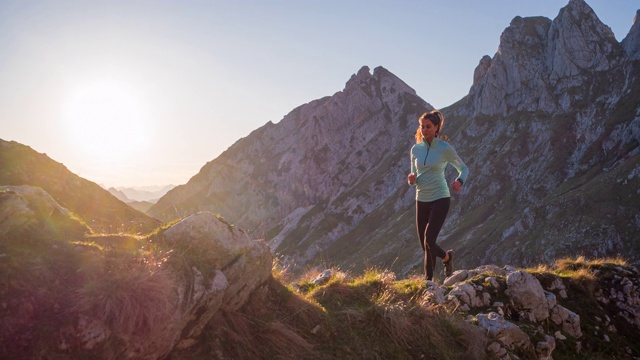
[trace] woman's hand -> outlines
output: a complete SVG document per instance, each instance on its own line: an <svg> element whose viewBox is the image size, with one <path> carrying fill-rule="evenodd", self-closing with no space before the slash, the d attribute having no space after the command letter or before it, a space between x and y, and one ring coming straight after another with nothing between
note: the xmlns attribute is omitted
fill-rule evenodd
<svg viewBox="0 0 640 360"><path fill-rule="evenodd" d="M413 185L415 183L416 179L416 174L414 173L410 173L408 176L408 183L409 185Z"/></svg>
<svg viewBox="0 0 640 360"><path fill-rule="evenodd" d="M456 180L452 183L451 188L456 192L460 192L461 188L462 185L460 181Z"/></svg>

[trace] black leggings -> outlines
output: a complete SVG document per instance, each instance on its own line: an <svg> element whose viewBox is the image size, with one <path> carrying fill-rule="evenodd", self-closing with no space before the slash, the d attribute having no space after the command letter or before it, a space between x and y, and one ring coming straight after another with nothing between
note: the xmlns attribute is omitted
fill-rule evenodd
<svg viewBox="0 0 640 360"><path fill-rule="evenodd" d="M430 202L424 202L416 201L416 224L421 246L424 252L424 270L427 280L432 280L433 276L435 261L436 257L444 258L446 253L436 242L439 233L443 225L449 210L450 204L450 198L446 197Z"/></svg>

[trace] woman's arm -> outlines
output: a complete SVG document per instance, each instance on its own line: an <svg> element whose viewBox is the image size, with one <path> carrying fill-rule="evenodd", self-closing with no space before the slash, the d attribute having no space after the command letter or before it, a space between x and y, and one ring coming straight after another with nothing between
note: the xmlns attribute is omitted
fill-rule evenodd
<svg viewBox="0 0 640 360"><path fill-rule="evenodd" d="M458 172L458 176L455 182L459 183L459 187L461 187L463 183L467 181L469 171L466 165L458 155L454 148L450 146L447 158L448 163L454 166Z"/></svg>
<svg viewBox="0 0 640 360"><path fill-rule="evenodd" d="M410 167L411 172L408 176L408 181L409 185L414 185L416 180L416 175L417 171L415 163L415 157L413 153L413 146L410 152L410 158L411 162Z"/></svg>

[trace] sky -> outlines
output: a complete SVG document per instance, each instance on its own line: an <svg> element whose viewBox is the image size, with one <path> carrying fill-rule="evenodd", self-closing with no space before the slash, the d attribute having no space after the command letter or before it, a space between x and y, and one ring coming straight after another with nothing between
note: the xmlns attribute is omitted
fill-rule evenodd
<svg viewBox="0 0 640 360"><path fill-rule="evenodd" d="M342 90L349 78L363 66L386 68L412 87L420 97L438 109L452 104L468 93L476 66L483 55L495 55L501 34L515 16L543 16L553 20L569 0L421 0L324 0L132 1L0 0L0 139L19 142L64 164L70 171L106 187L183 184L235 142L270 121L276 123L296 107ZM625 37L633 23L640 0L587 0L602 22L610 26L619 42Z"/></svg>

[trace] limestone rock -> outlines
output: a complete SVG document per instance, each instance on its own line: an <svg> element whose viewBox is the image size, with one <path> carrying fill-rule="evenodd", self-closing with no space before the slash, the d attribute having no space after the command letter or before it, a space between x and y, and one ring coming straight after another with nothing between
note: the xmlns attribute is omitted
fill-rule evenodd
<svg viewBox="0 0 640 360"><path fill-rule="evenodd" d="M547 335L545 337L545 341L538 342L535 347L535 350L539 360L552 360L552 353L556 346L555 338L551 336Z"/></svg>
<svg viewBox="0 0 640 360"><path fill-rule="evenodd" d="M579 85L581 81L581 73L585 70L605 71L611 69L618 60L620 46L610 28L601 22L590 7L582 0L570 0L568 5L562 9L550 28L547 37L550 45L547 50L551 82L564 81L566 87Z"/></svg>
<svg viewBox="0 0 640 360"><path fill-rule="evenodd" d="M517 309L522 310L533 315L534 321L542 321L549 317L549 311L547 299L540 283L534 276L524 271L517 271L509 274L507 278L507 284L508 288L505 292L511 299Z"/></svg>
<svg viewBox="0 0 640 360"><path fill-rule="evenodd" d="M189 247L207 259L207 263L211 268L221 271L216 275L223 275L229 285L225 292L222 307L229 310L236 310L245 303L250 293L267 280L271 275L272 256L265 242L252 240L247 233L232 226L209 212L200 212L189 217L176 224L164 232L166 240L170 243L188 243ZM215 281L215 276L212 285Z"/></svg>
<svg viewBox="0 0 640 360"><path fill-rule="evenodd" d="M447 301L453 301L458 306L462 306L467 305L469 309L488 307L490 303L491 299L489 294L478 289L470 283L461 283L453 286L453 287L447 296Z"/></svg>
<svg viewBox="0 0 640 360"><path fill-rule="evenodd" d="M567 97L561 94L568 89L581 86L593 72L604 72L622 64L622 46L616 40L611 29L600 21L590 7L582 0L571 0L568 5L560 10L559 14L553 21L542 17L533 17L527 18L515 17L508 28L502 34L498 51L492 59L484 56L475 71L473 85L469 93L469 98L475 113L490 115L504 115L516 111L542 111L550 113L560 110L568 110L579 97ZM636 53L639 45L633 28L623 45L628 53Z"/></svg>
<svg viewBox="0 0 640 360"><path fill-rule="evenodd" d="M428 282L426 291L424 296L426 300L436 304L444 304L446 301L445 295L446 291L446 286L440 286L434 282ZM460 304L458 303L454 306L459 306Z"/></svg>
<svg viewBox="0 0 640 360"><path fill-rule="evenodd" d="M580 323L580 317L575 313L567 309L560 305L556 305L555 307L551 309L550 316L551 320L558 325L561 325L564 332L575 338L580 338L582 334Z"/></svg>
<svg viewBox="0 0 640 360"><path fill-rule="evenodd" d="M322 285L329 281L332 275L332 273L331 269L326 269L314 279L313 278L312 283L315 285Z"/></svg>
<svg viewBox="0 0 640 360"><path fill-rule="evenodd" d="M498 340L503 346L509 349L521 348L525 349L530 348L531 344L529 337L516 325L506 320L500 315L494 312L490 312L489 314L479 314L477 318L479 326L487 330L490 339Z"/></svg>

